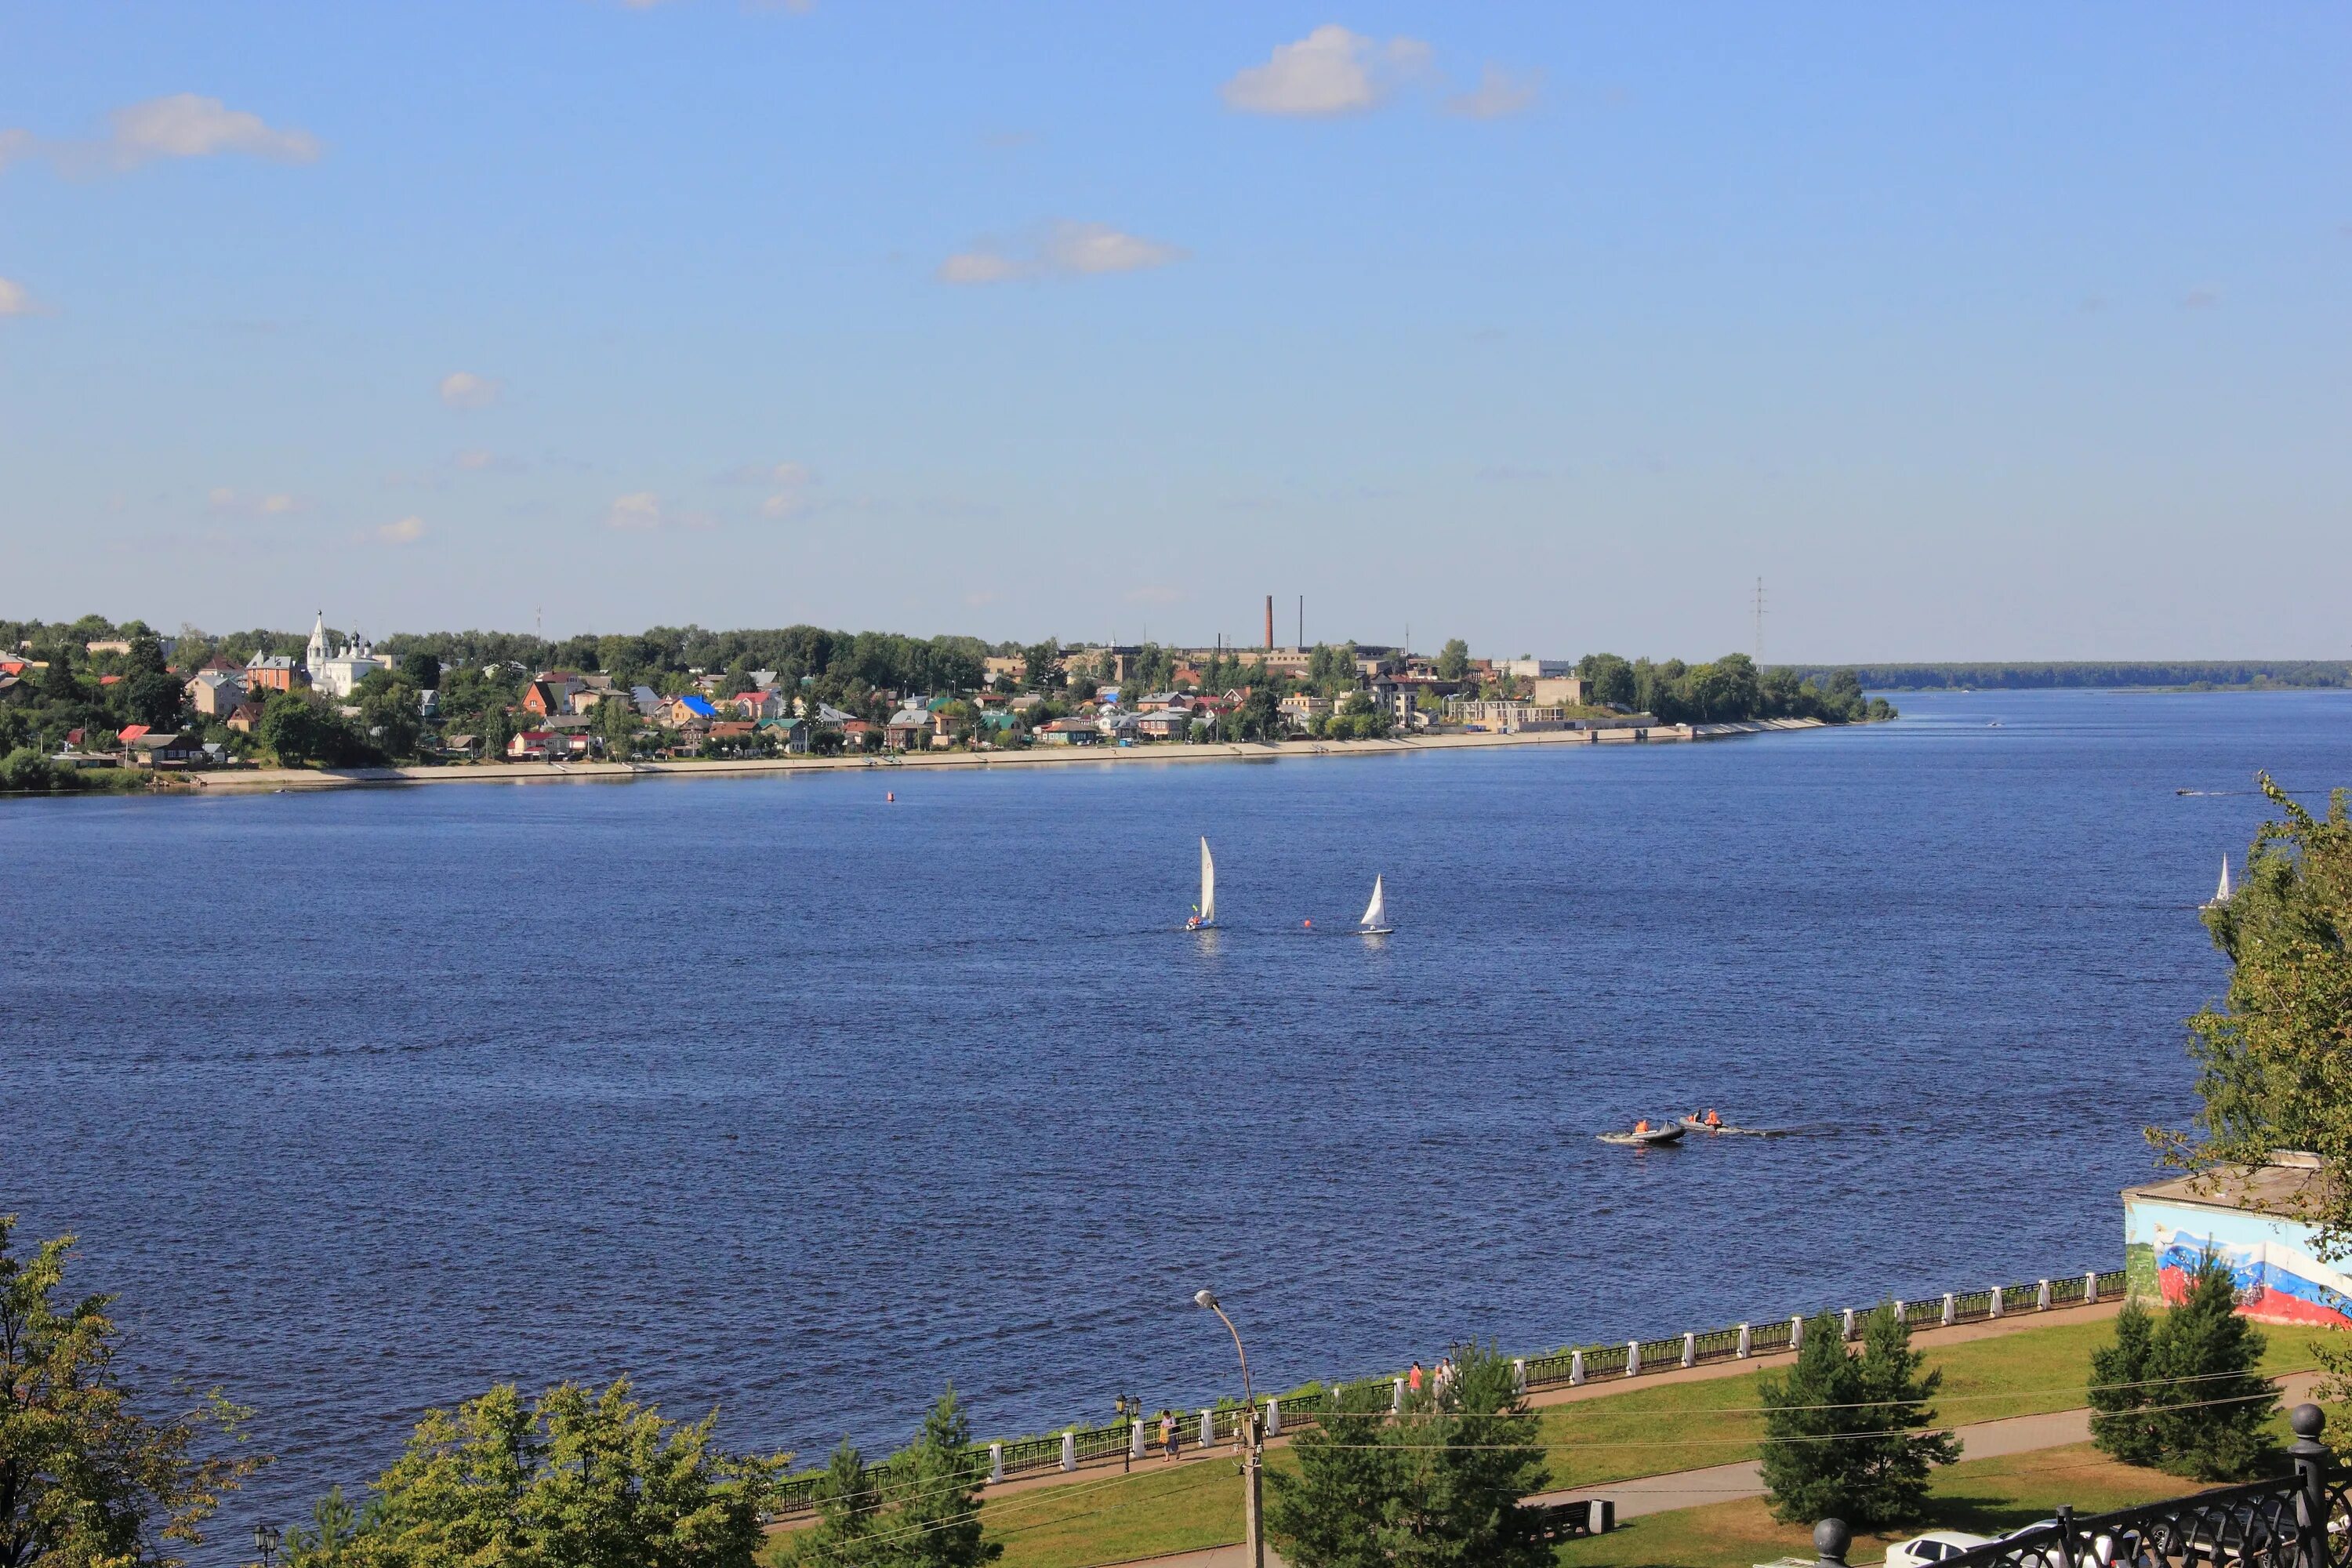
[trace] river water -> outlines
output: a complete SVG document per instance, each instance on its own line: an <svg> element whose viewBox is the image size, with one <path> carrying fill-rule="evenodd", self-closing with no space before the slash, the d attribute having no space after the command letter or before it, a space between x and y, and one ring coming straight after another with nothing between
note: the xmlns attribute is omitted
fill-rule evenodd
<svg viewBox="0 0 2352 1568"><path fill-rule="evenodd" d="M1473 1334L1526 1352L2120 1265L2119 1189L2151 1172L2140 1129L2191 1109L2180 1021L2223 977L2193 910L2264 814L2251 780L2264 766L2313 804L2352 775L2352 694L2064 693L1913 696L1897 724L1685 746L1514 749L1276 763L460 788L236 798L0 802L8 956L0 972L0 1201L31 1237L77 1232L83 1283L121 1291L139 1375L224 1384L282 1460L234 1514L294 1514L331 1481L363 1482L392 1456L418 1411L503 1381L632 1375L673 1415L721 1406L729 1442L817 1457L841 1435L887 1447L951 1377L991 1436L1105 1417L1122 1391L1155 1408L1234 1393L1230 1342L1188 1299L1213 1285L1248 1338L1261 1386L1384 1370ZM1596 1131L1702 1106L1802 1135L1634 1153L1595 1142ZM1202 833L1217 847L1223 931L1181 935ZM1395 936L1341 935L1384 874Z"/></svg>

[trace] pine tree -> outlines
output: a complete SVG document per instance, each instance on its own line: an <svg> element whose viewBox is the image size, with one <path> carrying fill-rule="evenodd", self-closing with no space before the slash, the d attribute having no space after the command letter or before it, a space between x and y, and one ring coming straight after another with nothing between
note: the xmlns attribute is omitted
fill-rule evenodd
<svg viewBox="0 0 2352 1568"><path fill-rule="evenodd" d="M1386 1439L1390 1389L1383 1382L1366 1382L1344 1387L1329 1415L1293 1441L1296 1474L1274 1471L1267 1476L1266 1528L1286 1561L1299 1568L1385 1568L1389 1557L1374 1537L1374 1527L1391 1519L1400 1492L1400 1454Z"/></svg>
<svg viewBox="0 0 2352 1568"><path fill-rule="evenodd" d="M1767 1411L1762 1469L1775 1517L1790 1523L1835 1516L1859 1528L1906 1522L1924 1509L1929 1469L1957 1460L1959 1446L1950 1433L1925 1431L1936 1419L1928 1402L1940 1383L1940 1373L1921 1372L1924 1356L1911 1349L1907 1329L1888 1302L1865 1321L1862 1355L1846 1352L1838 1319L1827 1313L1807 1323L1797 1363L1784 1377L1760 1380L1759 1393Z"/></svg>
<svg viewBox="0 0 2352 1568"><path fill-rule="evenodd" d="M1534 1442L1511 1363L1492 1347L1470 1344L1453 1351L1455 1370L1441 1396L1433 1383L1408 1401L1397 1420L1387 1420L1389 1389L1377 1382L1346 1390L1334 1415L1294 1443L1297 1473L1269 1475L1268 1532L1294 1568L1539 1568L1551 1561L1550 1548L1533 1539L1533 1519L1520 1500L1548 1484L1543 1448Z"/></svg>
<svg viewBox="0 0 2352 1568"><path fill-rule="evenodd" d="M882 1552L877 1560L897 1568L980 1568L1003 1554L1003 1544L984 1541L979 1516L981 1493L989 1468L983 1453L973 1448L970 1424L950 1384L928 1414L911 1447L891 1458L885 1488L887 1513L875 1535Z"/></svg>
<svg viewBox="0 0 2352 1568"><path fill-rule="evenodd" d="M874 1540L881 1516L881 1477L865 1464L861 1452L845 1437L833 1452L824 1476L814 1492L818 1521L794 1546L793 1555L796 1562L843 1565L846 1568L877 1562L880 1554Z"/></svg>
<svg viewBox="0 0 2352 1568"><path fill-rule="evenodd" d="M2123 1463L2145 1466L2156 1465L2162 1450L2158 1426L2149 1412L2154 1319L2136 1298L2127 1301L2116 1321L2116 1342L2094 1349L2091 1359L2092 1440L2100 1450Z"/></svg>
<svg viewBox="0 0 2352 1568"><path fill-rule="evenodd" d="M1924 1370L1925 1354L1911 1348L1908 1327L1889 1303L1872 1314L1866 1322L1859 1369L1864 1407L1849 1414L1848 1430L1883 1435L1853 1441L1853 1452L1855 1496L1843 1518L1877 1523L1903 1523L1922 1516L1927 1505L1928 1475L1933 1465L1955 1463L1961 1452L1958 1438L1950 1433L1930 1431L1937 1414L1928 1402L1940 1386L1941 1372Z"/></svg>
<svg viewBox="0 0 2352 1568"><path fill-rule="evenodd" d="M2276 1454L2265 1426L2279 1404L2276 1389L2256 1372L2265 1347L2265 1337L2236 1311L2234 1278L2226 1265L2209 1253L2192 1276L2185 1298L2157 1326L2152 1336L2149 1376L2162 1380L2152 1391L2162 1469L2206 1480L2251 1479L2274 1468Z"/></svg>

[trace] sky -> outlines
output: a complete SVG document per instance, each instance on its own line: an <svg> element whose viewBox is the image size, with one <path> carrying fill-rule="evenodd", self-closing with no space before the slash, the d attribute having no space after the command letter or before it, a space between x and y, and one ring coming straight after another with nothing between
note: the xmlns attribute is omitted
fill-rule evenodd
<svg viewBox="0 0 2352 1568"><path fill-rule="evenodd" d="M579 631L814 624L1034 640L1256 641L1270 593L1281 637L1372 642L1466 640L1482 655L1754 651L1759 578L1768 660L2352 657L2352 9L2317 5L940 5L814 0L254 1L0 0L0 616L245 626Z"/></svg>

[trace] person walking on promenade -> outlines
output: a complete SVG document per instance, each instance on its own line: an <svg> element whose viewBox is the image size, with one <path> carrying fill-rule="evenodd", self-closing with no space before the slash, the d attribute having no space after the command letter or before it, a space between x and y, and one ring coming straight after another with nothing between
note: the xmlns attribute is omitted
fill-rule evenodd
<svg viewBox="0 0 2352 1568"><path fill-rule="evenodd" d="M1422 1391L1424 1380L1423 1369L1417 1360L1412 1365L1407 1376L1408 1392L1417 1396Z"/></svg>
<svg viewBox="0 0 2352 1568"><path fill-rule="evenodd" d="M1166 1459L1172 1462L1178 1458L1180 1439L1178 1426L1172 1412L1164 1408L1161 1414L1160 1429L1161 1443Z"/></svg>

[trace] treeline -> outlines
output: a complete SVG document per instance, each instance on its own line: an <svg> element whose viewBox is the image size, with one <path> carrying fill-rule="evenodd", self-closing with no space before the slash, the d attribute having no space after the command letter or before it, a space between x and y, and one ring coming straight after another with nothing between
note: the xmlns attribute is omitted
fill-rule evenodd
<svg viewBox="0 0 2352 1568"><path fill-rule="evenodd" d="M2047 689L2154 687L2329 689L2352 686L2352 661L2295 660L2290 661L2071 662L2031 663L1942 663L1791 667L1798 677L1825 682L1834 676L1852 675L1864 689L1880 690L1996 689Z"/></svg>
<svg viewBox="0 0 2352 1568"><path fill-rule="evenodd" d="M1760 671L1748 656L1733 652L1710 663L1693 666L1675 658L1657 663L1604 653L1584 656L1577 671L1586 682L1589 703L1652 714L1667 722L1717 723L1781 718L1811 719L1832 724L1893 719L1896 710L1882 698L1866 698L1862 679L1853 671L1834 670L1812 676L1782 666Z"/></svg>

